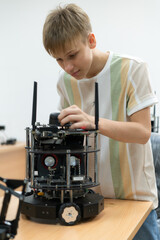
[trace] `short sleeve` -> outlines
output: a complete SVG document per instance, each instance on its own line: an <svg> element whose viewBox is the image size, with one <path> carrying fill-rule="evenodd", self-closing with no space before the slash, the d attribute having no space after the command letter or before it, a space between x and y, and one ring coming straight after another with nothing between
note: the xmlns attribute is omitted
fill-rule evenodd
<svg viewBox="0 0 160 240"><path fill-rule="evenodd" d="M60 74L57 84L57 91L60 97L59 101L58 108L60 111L65 108L68 107L69 107L69 102L67 100L67 96L66 98L64 83L63 78L63 74Z"/></svg>
<svg viewBox="0 0 160 240"><path fill-rule="evenodd" d="M138 63L140 62L133 61L131 65L128 78L127 95L127 115L129 116L136 112L140 110L158 103L158 100L153 91L150 82L148 68L146 63L142 62Z"/></svg>

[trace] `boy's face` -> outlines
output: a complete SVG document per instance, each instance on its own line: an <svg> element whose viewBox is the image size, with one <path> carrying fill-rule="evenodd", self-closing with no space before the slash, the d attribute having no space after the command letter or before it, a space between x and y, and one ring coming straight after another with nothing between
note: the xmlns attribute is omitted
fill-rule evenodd
<svg viewBox="0 0 160 240"><path fill-rule="evenodd" d="M63 70L78 80L85 78L89 78L92 77L92 69L91 67L93 59L93 53L92 51L94 47L93 46L93 39L90 44L90 39L89 36L85 44L80 38L79 38L74 41L73 44L69 44L65 47L65 51L60 51L54 55L54 57ZM92 36L94 36L93 33Z"/></svg>

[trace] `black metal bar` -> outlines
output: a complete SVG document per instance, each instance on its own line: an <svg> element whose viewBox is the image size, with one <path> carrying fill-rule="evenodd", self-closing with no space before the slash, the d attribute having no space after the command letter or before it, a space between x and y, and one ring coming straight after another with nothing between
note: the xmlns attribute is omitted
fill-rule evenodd
<svg viewBox="0 0 160 240"><path fill-rule="evenodd" d="M37 82L34 82L33 96L33 100L32 115L32 123L31 123L34 131L35 129L36 118L37 106Z"/></svg>
<svg viewBox="0 0 160 240"><path fill-rule="evenodd" d="M98 130L99 115L99 105L98 90L98 84L99 83L95 82L95 122L96 130Z"/></svg>
<svg viewBox="0 0 160 240"><path fill-rule="evenodd" d="M4 222L6 218L8 208L11 196L10 192L7 190L6 189L5 194L3 201L2 210L1 208L0 222Z"/></svg>

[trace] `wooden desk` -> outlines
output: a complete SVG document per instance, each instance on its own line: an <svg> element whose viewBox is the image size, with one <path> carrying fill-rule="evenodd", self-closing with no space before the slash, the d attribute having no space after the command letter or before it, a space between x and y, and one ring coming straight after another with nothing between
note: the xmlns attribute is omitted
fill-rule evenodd
<svg viewBox="0 0 160 240"><path fill-rule="evenodd" d="M25 144L23 143L17 143L14 145L0 145L0 176L4 178L24 179L25 177Z"/></svg>
<svg viewBox="0 0 160 240"><path fill-rule="evenodd" d="M25 143L20 143L20 142L13 145L0 145L0 177L6 178L17 179L24 179L25 177L26 162L25 157ZM2 196L2 190L0 190L0 196Z"/></svg>
<svg viewBox="0 0 160 240"><path fill-rule="evenodd" d="M19 223L18 233L15 238L15 240L71 240L127 240L131 240L134 236L150 212L152 207L152 203L148 202L122 200L121 200L105 199L105 209L98 215L93 219L81 222L77 225L73 226L63 226L58 224L54 225L52 224L48 224L36 223L25 218L25 216L21 216ZM11 209L8 214L11 214L15 208L15 198L13 198L11 203L12 203ZM2 202L2 196L1 199Z"/></svg>

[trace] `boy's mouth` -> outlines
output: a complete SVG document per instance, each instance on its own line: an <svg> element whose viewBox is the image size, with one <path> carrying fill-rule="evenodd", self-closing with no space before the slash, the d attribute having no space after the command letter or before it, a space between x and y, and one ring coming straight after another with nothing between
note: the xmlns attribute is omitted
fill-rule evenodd
<svg viewBox="0 0 160 240"><path fill-rule="evenodd" d="M75 77L79 74L80 70L79 70L75 71L75 72L71 74L74 78Z"/></svg>

